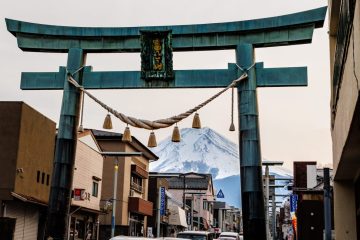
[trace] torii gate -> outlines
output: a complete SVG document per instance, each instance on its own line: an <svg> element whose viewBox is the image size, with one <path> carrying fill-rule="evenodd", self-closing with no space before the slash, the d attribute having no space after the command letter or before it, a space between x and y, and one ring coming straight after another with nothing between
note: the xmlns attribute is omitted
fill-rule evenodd
<svg viewBox="0 0 360 240"><path fill-rule="evenodd" d="M60 67L59 72L45 73L21 73L21 90L48 90L63 89L63 96L49 202L47 234L55 239L64 239L67 234L67 224L69 212L79 114L80 96L79 91L67 81L66 71L74 74L74 79L81 85L88 89L193 88L222 88L227 86L243 73L236 65L246 69L254 63L254 48L310 43L314 29L323 26L326 11L326 7L282 16L245 21L210 24L148 27L106 28L50 26L6 19L7 28L17 39L18 47L24 51L43 52L59 52L68 53L67 67ZM263 68L263 63L256 63L255 67L248 70L248 78L240 83L237 88L238 96L240 164L244 239L266 239L263 190L256 87L307 86L307 67L277 68ZM146 32L160 34L171 32L173 51L188 51L236 49L236 63L228 65L228 69L208 70L182 70L174 71L167 80L151 79L143 78L144 71L93 72L90 66L77 71L84 66L86 53L141 52L142 34Z"/></svg>

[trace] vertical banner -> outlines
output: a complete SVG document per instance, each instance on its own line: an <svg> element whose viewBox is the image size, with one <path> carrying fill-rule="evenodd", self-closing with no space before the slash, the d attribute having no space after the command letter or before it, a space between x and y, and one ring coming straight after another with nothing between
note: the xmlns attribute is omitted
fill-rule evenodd
<svg viewBox="0 0 360 240"><path fill-rule="evenodd" d="M297 220L296 213L298 200L298 196L297 194L294 194L290 195L290 209L292 225L294 230L295 235L297 235Z"/></svg>
<svg viewBox="0 0 360 240"><path fill-rule="evenodd" d="M160 215L163 216L164 216L166 212L165 207L166 207L165 200L165 187L160 187L160 192L159 190L160 196Z"/></svg>
<svg viewBox="0 0 360 240"><path fill-rule="evenodd" d="M192 215L190 211L188 211L187 214L187 225L191 226L191 223Z"/></svg>
<svg viewBox="0 0 360 240"><path fill-rule="evenodd" d="M290 195L290 211L291 213L295 213L297 208L298 196L297 194L294 194Z"/></svg>

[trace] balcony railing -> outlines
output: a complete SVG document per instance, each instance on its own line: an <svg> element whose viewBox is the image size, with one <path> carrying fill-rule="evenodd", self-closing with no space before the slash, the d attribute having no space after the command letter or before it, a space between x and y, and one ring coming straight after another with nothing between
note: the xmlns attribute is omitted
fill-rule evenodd
<svg viewBox="0 0 360 240"><path fill-rule="evenodd" d="M134 182L131 182L130 184L130 188L140 193L143 193L143 187L140 185Z"/></svg>

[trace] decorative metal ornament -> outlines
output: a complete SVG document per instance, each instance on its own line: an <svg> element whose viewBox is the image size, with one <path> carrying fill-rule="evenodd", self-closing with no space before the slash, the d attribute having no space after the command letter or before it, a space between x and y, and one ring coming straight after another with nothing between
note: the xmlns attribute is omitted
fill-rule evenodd
<svg viewBox="0 0 360 240"><path fill-rule="evenodd" d="M169 80L174 79L173 63L172 58L172 42L171 31L140 31L141 35L141 78L145 80Z"/></svg>

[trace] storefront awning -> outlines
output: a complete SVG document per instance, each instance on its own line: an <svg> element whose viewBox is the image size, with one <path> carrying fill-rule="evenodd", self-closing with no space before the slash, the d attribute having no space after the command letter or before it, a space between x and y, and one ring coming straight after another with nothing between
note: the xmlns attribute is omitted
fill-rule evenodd
<svg viewBox="0 0 360 240"><path fill-rule="evenodd" d="M177 206L169 206L169 225L175 225L179 226L188 227L186 220L186 218L185 211L179 207Z"/></svg>
<svg viewBox="0 0 360 240"><path fill-rule="evenodd" d="M11 195L16 198L24 202L32 203L35 204L43 206L47 206L47 203L33 197L18 193L12 192L11 191Z"/></svg>

